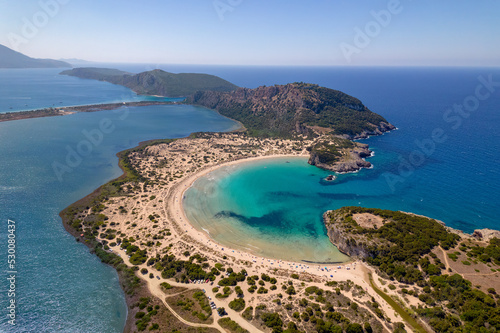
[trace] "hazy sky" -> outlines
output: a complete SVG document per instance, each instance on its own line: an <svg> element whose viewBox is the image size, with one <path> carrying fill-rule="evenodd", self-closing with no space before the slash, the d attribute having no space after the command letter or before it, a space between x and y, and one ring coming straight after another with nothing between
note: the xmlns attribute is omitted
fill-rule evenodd
<svg viewBox="0 0 500 333"><path fill-rule="evenodd" d="M0 0L0 43L33 57L42 58L77 58L102 62L253 65L443 65L500 66L500 1L494 0L473 1L455 0L392 0L388 1L368 0L319 0L315 1L283 0L159 0L155 1L101 0Z"/></svg>

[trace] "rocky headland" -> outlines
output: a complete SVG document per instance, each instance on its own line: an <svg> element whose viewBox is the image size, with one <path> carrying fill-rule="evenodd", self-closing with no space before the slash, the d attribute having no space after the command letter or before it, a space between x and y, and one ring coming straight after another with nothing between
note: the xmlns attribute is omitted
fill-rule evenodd
<svg viewBox="0 0 500 333"><path fill-rule="evenodd" d="M169 97L185 97L199 91L231 91L239 87L219 77L212 75L197 73L182 73L176 74L157 69L136 74L108 68L76 68L64 71L59 74L73 76L85 79L92 79L111 83L124 86L141 95L153 95Z"/></svg>

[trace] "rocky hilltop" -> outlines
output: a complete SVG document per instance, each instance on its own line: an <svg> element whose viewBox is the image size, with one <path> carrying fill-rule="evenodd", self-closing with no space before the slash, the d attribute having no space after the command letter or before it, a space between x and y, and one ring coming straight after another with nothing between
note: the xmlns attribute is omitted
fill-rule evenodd
<svg viewBox="0 0 500 333"><path fill-rule="evenodd" d="M378 257L397 255L399 260L403 254L413 260L418 260L420 255L428 253L435 247L440 245L447 248L461 237L455 233L448 231L442 222L419 215L397 211L356 207L344 207L338 210L326 212L323 217L329 238L340 250L350 256L368 260L370 262ZM403 253L406 247L407 252Z"/></svg>
<svg viewBox="0 0 500 333"><path fill-rule="evenodd" d="M302 138L315 139L309 150L311 155L308 163L337 172L349 172L372 166L364 158L370 156L371 152L366 145L352 142L351 140L384 133L396 128L381 116L371 111L358 99L339 91L306 83L292 83L284 85L262 86L254 89L240 88L218 77L204 74L174 74L158 70L134 74L107 68L77 68L60 73L89 79L100 80L125 86L140 94L156 95L176 97L189 95L183 103L198 105L217 110L220 114L241 122L251 136L282 138Z"/></svg>
<svg viewBox="0 0 500 333"><path fill-rule="evenodd" d="M216 92L210 91L198 92L187 98L186 103L199 105L216 110L224 115L242 122L247 128L251 134L259 135L288 137L295 134L303 134L308 135L314 132L335 134L351 139L362 138L372 135L378 135L395 128L381 116L372 112L357 99L342 92L313 84L301 83L291 83L286 85L262 86L254 89L240 88L231 92Z"/></svg>
<svg viewBox="0 0 500 333"><path fill-rule="evenodd" d="M247 129L250 134L256 136L289 138L298 136L317 137L313 145L309 148L310 154L309 164L336 172L349 172L372 166L364 158L372 155L367 145L353 142L350 140L381 134L396 128L381 116L371 111L359 100L342 92L313 84L301 83L292 83L287 85L262 86L255 89L241 88L231 92L218 92L208 91L196 93L186 99L186 103L199 105L216 110L227 117L240 121Z"/></svg>
<svg viewBox="0 0 500 333"><path fill-rule="evenodd" d="M86 67L63 71L59 74L74 76L81 78L98 80L124 86L141 95L156 95L168 97L184 97L192 94L198 91L206 91L208 90L222 92L232 91L239 87L223 79L213 75L194 73L182 73L176 74L163 71L158 69L137 74L130 73L114 69Z"/></svg>

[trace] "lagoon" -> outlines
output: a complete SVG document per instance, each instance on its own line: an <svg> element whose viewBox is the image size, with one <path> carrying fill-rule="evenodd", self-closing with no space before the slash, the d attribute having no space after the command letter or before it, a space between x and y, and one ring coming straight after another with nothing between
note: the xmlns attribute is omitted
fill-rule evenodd
<svg viewBox="0 0 500 333"><path fill-rule="evenodd" d="M285 230L279 242L294 238L299 229L305 231L303 237L328 246L326 253L333 248L327 241L321 222L322 211L344 205L357 205L409 211L443 220L447 225L470 232L477 228L499 228L497 210L500 205L500 171L494 162L500 147L500 90L496 91L455 130L442 119L446 110L473 93L480 76L492 75L494 81L500 81L500 70L496 68L375 68L298 67L160 66L166 70L215 74L241 86L252 87L300 81L315 83L343 91L358 98L373 111L384 116L400 130L365 140L376 153L370 160L375 168L341 176L331 185L319 181L325 173L301 160L285 165L244 167L229 178L232 182L214 186L217 191L228 189L234 198L222 193L220 203L210 209L214 212L235 212L228 220L270 240L263 222L269 221L278 227L268 229L271 236L278 230ZM125 301L114 271L101 263L65 231L58 215L60 210L120 174L115 153L149 139L183 137L194 131L223 131L233 129L236 124L206 109L184 106L156 106L143 108L130 108L130 115L122 121L119 113L108 111L49 118L30 119L0 123L0 220L14 219L17 223L19 262L18 296L19 304L19 324L15 330L6 325L6 317L0 318L0 331L27 332L37 331L122 332L126 314ZM77 105L141 99L128 89L103 82L60 76L57 69L0 70L0 112L46 107L57 105ZM52 168L53 161L64 162L68 147L75 147L84 137L82 129L95 129L103 118L109 118L117 128L59 182ZM437 146L434 153L392 189L383 176L389 172L396 174L402 159L406 159L419 147L414 141L427 139L435 128L442 128L449 139ZM133 65L106 66L133 71L152 69ZM287 172L286 182L277 182L269 176ZM1 245L7 240L7 228L0 230ZM269 182L259 189L254 186L267 178ZM0 294L5 295L7 283L0 285ZM280 225L275 222L281 215L286 220ZM5 297L0 297L0 307L5 308ZM0 278L4 279L4 266Z"/></svg>
<svg viewBox="0 0 500 333"><path fill-rule="evenodd" d="M90 193L96 188L121 174L115 153L135 146L141 141L160 138L174 138L183 137L197 131L225 131L237 128L238 124L211 111L200 107L177 105L134 107L90 113L80 113L59 117L29 119L0 123L0 200L1 242L3 250L7 251L7 219L15 220L16 224L17 258L17 326L11 328L5 315L0 318L0 332L122 332L127 315L127 309L123 292L120 288L116 271L105 265L84 246L65 231L58 215L62 209ZM100 143L92 146L92 150L59 179L53 168L55 162L65 164L68 149L74 149L87 138L83 131L91 131L98 128L102 119L107 119L114 127L113 131L106 133ZM6 281L6 259L0 274L1 281ZM0 284L0 294L7 295L7 282ZM8 298L1 296L0 307L6 309Z"/></svg>

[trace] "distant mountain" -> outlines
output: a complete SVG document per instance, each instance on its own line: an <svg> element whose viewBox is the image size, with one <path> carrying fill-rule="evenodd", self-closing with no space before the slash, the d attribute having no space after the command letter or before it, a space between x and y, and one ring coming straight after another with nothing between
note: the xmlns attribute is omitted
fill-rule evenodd
<svg viewBox="0 0 500 333"><path fill-rule="evenodd" d="M157 95L169 97L184 97L192 94L198 91L206 91L208 90L222 92L226 92L234 90L238 88L237 86L216 76L206 74L188 73L182 73L176 74L163 71L158 69L137 74L130 73L114 69L104 68L89 68L77 68L61 72L60 74L74 76L81 78L98 80L120 85L127 87L139 94L146 95Z"/></svg>
<svg viewBox="0 0 500 333"><path fill-rule="evenodd" d="M69 63L61 61L49 59L37 59L29 57L21 53L15 51L5 46L0 45L0 68L59 68L72 67Z"/></svg>
<svg viewBox="0 0 500 333"><path fill-rule="evenodd" d="M326 133L341 135L348 139L363 138L372 135L378 135L396 128L381 116L371 111L359 100L340 91L305 83L291 83L286 85L262 86L254 89L240 88L231 92L217 92L209 91L196 93L186 99L185 103L199 105L216 110L223 115L241 122L251 134L255 135L287 137L297 134Z"/></svg>
<svg viewBox="0 0 500 333"><path fill-rule="evenodd" d="M74 66L79 65L85 65L92 64L95 62L80 59L74 58L69 58L65 59L59 59L59 61L63 61L68 63Z"/></svg>

